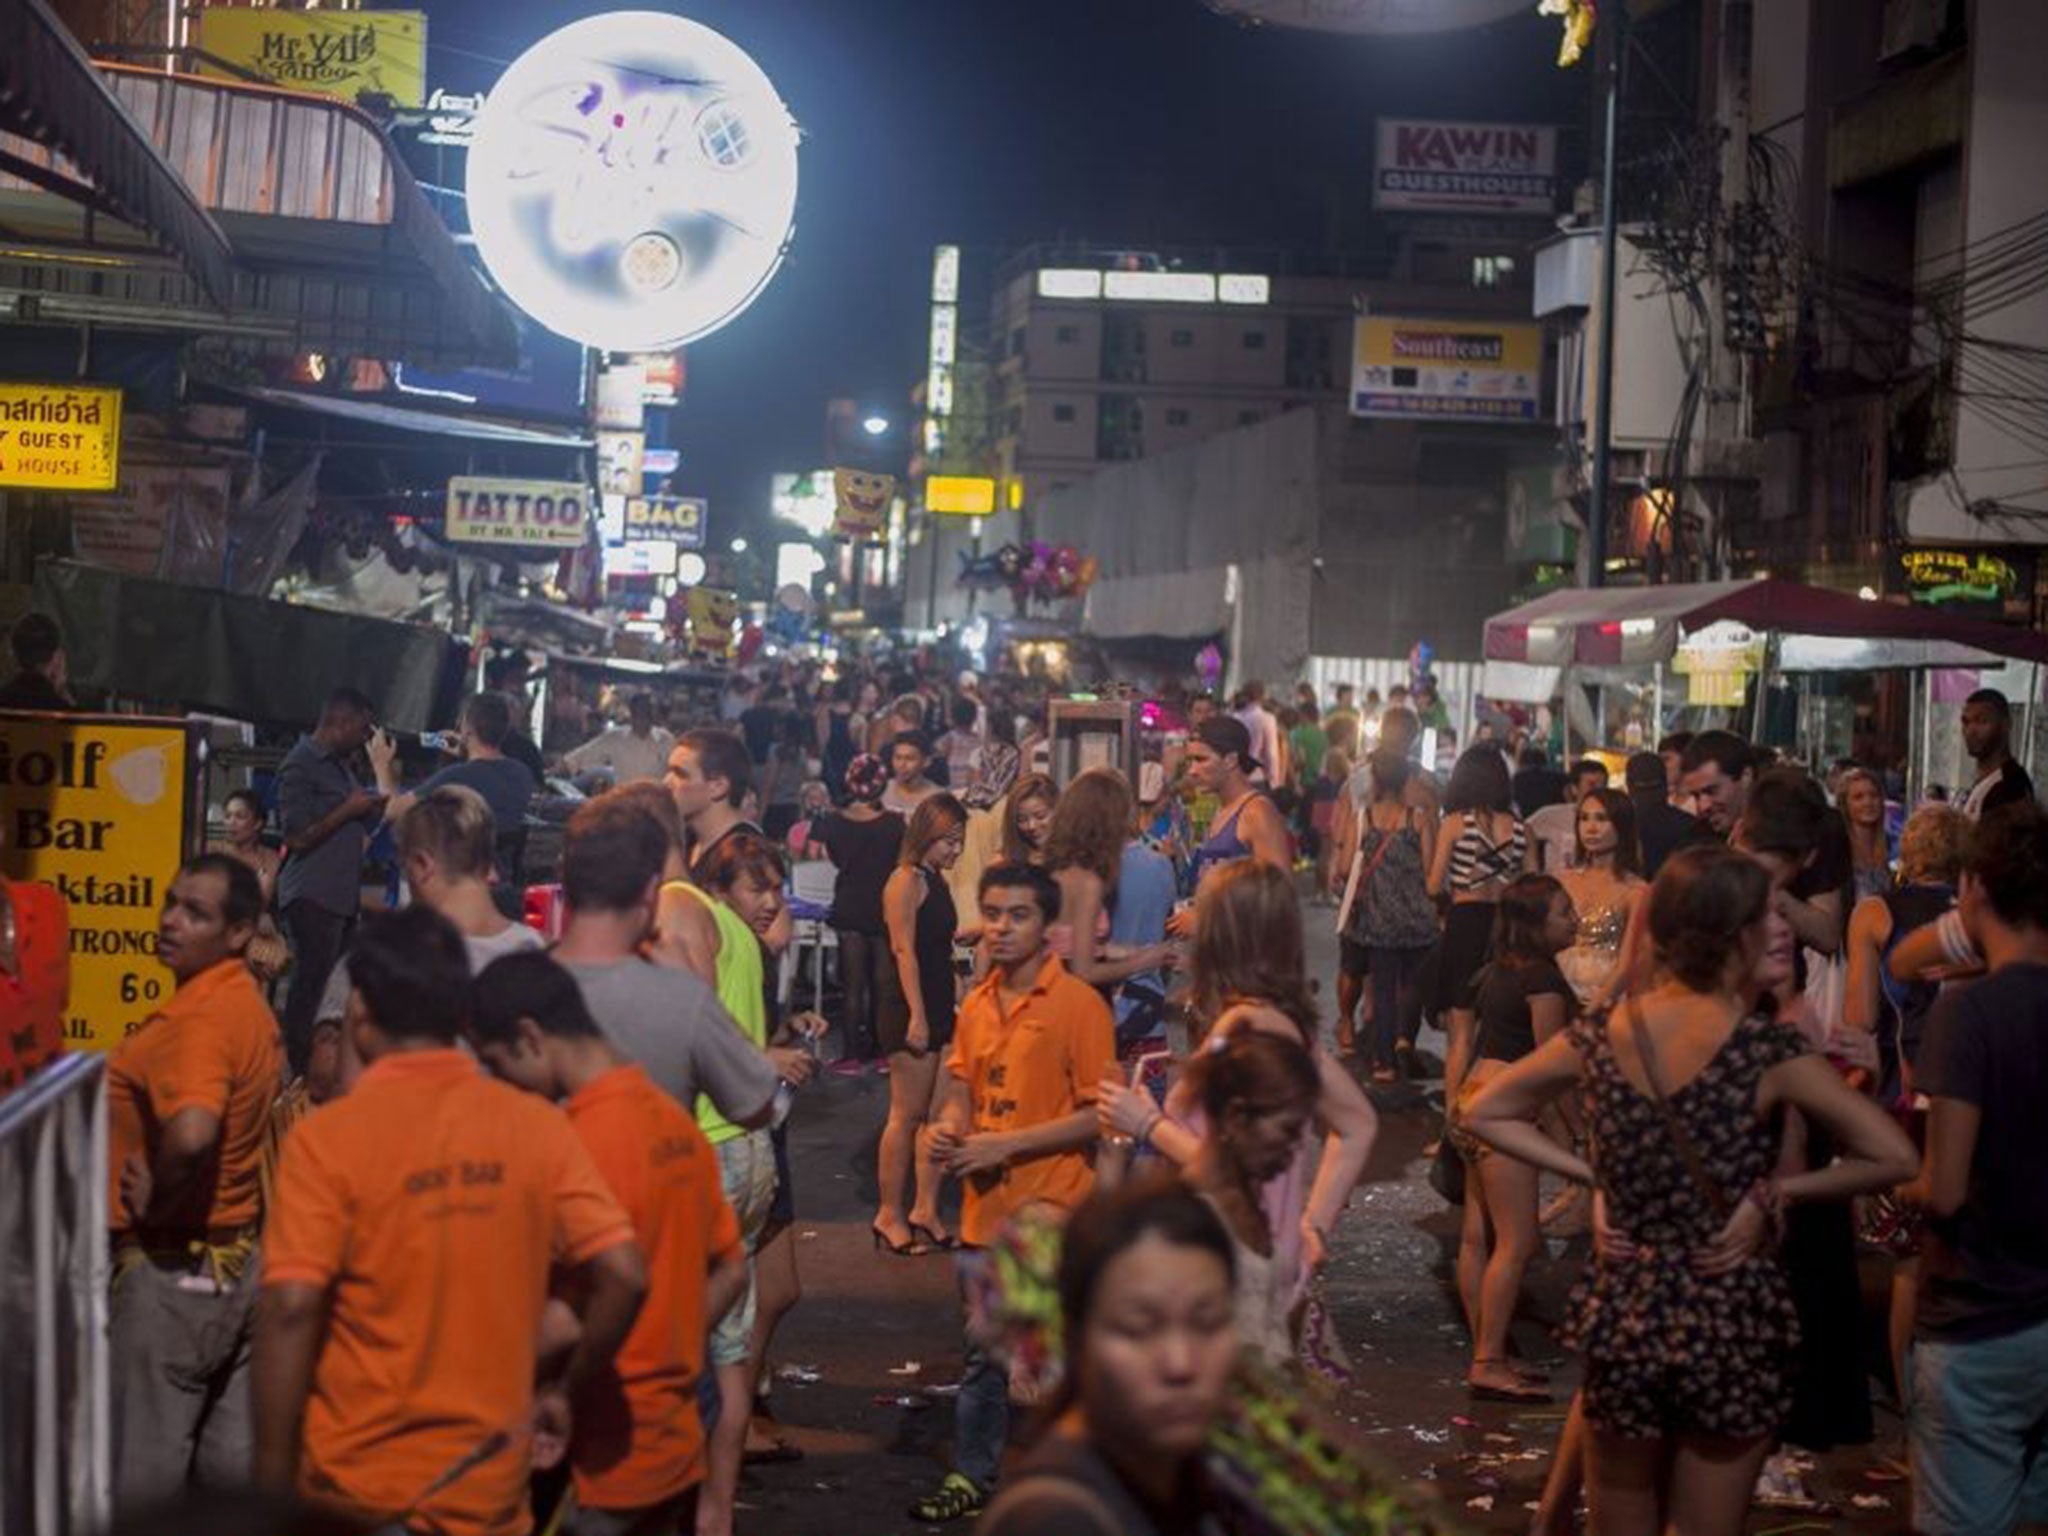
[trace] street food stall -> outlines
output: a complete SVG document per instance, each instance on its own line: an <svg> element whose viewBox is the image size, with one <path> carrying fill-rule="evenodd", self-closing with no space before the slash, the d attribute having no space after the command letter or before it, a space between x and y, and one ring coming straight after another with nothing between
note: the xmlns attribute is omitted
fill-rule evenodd
<svg viewBox="0 0 2048 1536"><path fill-rule="evenodd" d="M1696 723L1727 725L1761 741L1775 737L1796 742L1810 757L1848 755L1847 750L1826 750L1825 712L1815 707L1816 680L1868 680L1895 673L1909 716L1910 743L1903 760L1922 785L1929 777L1934 706L1947 701L1942 680L1956 672L1993 673L2016 705L2028 706L2028 730L2015 736L2015 753L2029 758L2048 637L2031 629L1857 596L1785 580L1756 578L1712 583L1557 591L1492 617L1484 627L1484 697L1539 703L1565 696L1574 732L1598 745L1651 746L1685 709L1702 711ZM1595 690L1591 703L1572 697L1578 686Z"/></svg>

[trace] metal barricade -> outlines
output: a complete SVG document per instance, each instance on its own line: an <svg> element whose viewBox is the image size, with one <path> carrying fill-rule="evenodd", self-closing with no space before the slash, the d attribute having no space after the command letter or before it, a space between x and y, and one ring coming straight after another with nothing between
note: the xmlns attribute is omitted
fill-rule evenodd
<svg viewBox="0 0 2048 1536"><path fill-rule="evenodd" d="M0 1102L0 1536L85 1536L106 1526L111 1510L111 1409L108 1350L108 1245L105 1059L96 1053L60 1057Z"/></svg>

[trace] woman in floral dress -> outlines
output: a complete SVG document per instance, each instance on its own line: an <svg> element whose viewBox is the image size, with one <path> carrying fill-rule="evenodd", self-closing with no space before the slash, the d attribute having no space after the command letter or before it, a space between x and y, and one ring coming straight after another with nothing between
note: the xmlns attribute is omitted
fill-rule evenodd
<svg viewBox="0 0 2048 1536"><path fill-rule="evenodd" d="M1701 1536L1742 1530L1758 1469L1790 1402L1798 1327L1782 1265L1761 1239L1792 1203L1844 1199L1904 1182L1918 1162L1902 1131L1754 1002L1759 974L1790 964L1791 934L1771 904L1769 875L1750 857L1719 847L1695 847L1673 855L1649 895L1648 927L1663 979L1606 1014L1582 1020L1488 1083L1471 1106L1466 1129L1498 1150L1599 1190L1612 1238L1574 1295L1566 1340L1583 1354L1593 1536L1632 1536L1663 1529L1676 1509ZM1831 1167L1778 1179L1777 1116L1793 1108L1835 1134L1843 1153ZM1534 1122L1542 1106L1575 1087L1585 1090L1592 1164L1543 1135Z"/></svg>

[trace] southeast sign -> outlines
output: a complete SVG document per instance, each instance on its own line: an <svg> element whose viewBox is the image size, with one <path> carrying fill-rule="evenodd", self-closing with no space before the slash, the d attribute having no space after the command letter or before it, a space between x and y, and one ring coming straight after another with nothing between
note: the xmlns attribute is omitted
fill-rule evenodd
<svg viewBox="0 0 2048 1536"><path fill-rule="evenodd" d="M1535 421L1540 403L1542 336L1538 325L1365 316L1355 322L1351 415L1363 417L1431 417L1455 419Z"/></svg>
<svg viewBox="0 0 2048 1536"><path fill-rule="evenodd" d="M444 533L449 542L560 550L578 548L584 543L589 519L590 493L581 483L469 477L453 477L448 484Z"/></svg>
<svg viewBox="0 0 2048 1536"><path fill-rule="evenodd" d="M0 487L74 491L111 491L118 485L122 395L120 389L47 383L0 382Z"/></svg>
<svg viewBox="0 0 2048 1536"><path fill-rule="evenodd" d="M1463 214L1484 212L1549 216L1555 208L1557 129L1535 125L1379 118L1372 206L1380 210Z"/></svg>

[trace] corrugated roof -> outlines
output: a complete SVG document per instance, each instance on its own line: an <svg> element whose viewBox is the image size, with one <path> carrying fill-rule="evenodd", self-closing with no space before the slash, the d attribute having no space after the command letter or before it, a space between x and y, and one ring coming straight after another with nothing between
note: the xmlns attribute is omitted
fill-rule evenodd
<svg viewBox="0 0 2048 1536"><path fill-rule="evenodd" d="M259 386L222 386L231 393L273 406L327 415L368 425L413 433L443 435L503 444L571 449L590 449L593 439L571 431L551 431L392 405L381 402Z"/></svg>
<svg viewBox="0 0 2048 1536"><path fill-rule="evenodd" d="M233 292L233 258L228 238L118 100L61 21L39 0L7 0L0 4L0 129L49 147L77 165L93 167L90 189L127 220L160 238L176 254L209 297L224 308Z"/></svg>

